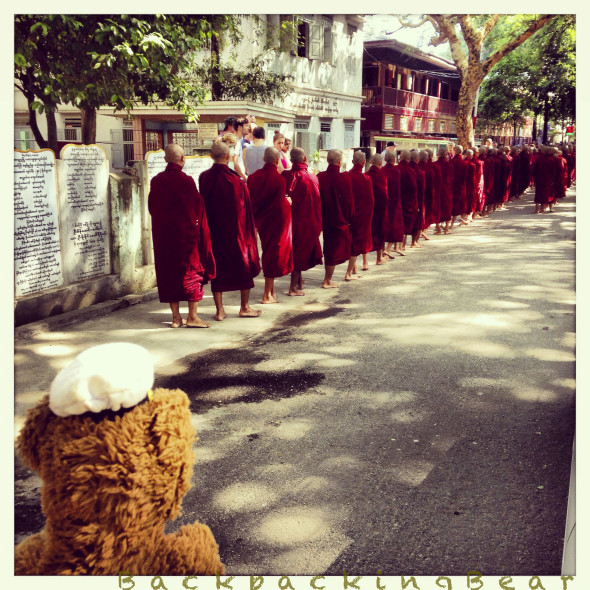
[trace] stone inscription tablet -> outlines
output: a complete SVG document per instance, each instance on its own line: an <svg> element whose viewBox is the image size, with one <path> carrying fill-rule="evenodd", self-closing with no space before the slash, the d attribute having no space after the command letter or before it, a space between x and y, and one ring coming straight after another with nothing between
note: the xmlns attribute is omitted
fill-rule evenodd
<svg viewBox="0 0 590 590"><path fill-rule="evenodd" d="M66 275L73 282L104 275L110 273L109 212L108 205L108 167L104 150L99 145L79 145L69 144L61 150L61 158L64 163L65 187L65 209L67 213L62 235L65 250L67 254L64 263L66 267Z"/></svg>
<svg viewBox="0 0 590 590"><path fill-rule="evenodd" d="M208 156L186 156L183 171L194 179L198 189L198 178L203 171L208 169L213 165L213 160ZM146 153L146 157L149 183L159 173L165 170L167 164L164 159L164 150L159 150Z"/></svg>
<svg viewBox="0 0 590 590"><path fill-rule="evenodd" d="M22 296L62 285L63 281L57 201L57 189L55 156L52 150L30 151L23 152L16 150L14 154L14 236L15 292L16 296Z"/></svg>

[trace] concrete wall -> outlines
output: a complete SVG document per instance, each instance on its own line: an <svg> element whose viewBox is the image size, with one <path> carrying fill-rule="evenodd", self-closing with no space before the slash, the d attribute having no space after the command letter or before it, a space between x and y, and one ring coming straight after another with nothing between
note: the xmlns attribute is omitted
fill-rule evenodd
<svg viewBox="0 0 590 590"><path fill-rule="evenodd" d="M19 326L28 323L134 293L138 293L156 287L154 264L147 264L151 259L151 242L149 235L147 204L147 194L141 177L111 173L109 177L108 190L108 199L110 214L111 273L109 274L24 296L15 299L15 325ZM69 252L62 250L62 256L67 257Z"/></svg>

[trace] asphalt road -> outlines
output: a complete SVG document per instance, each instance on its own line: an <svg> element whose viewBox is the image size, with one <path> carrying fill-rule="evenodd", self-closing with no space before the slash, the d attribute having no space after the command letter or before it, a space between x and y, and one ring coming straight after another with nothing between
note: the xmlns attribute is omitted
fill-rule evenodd
<svg viewBox="0 0 590 590"><path fill-rule="evenodd" d="M155 386L183 389L189 396L199 437L193 486L183 501L183 514L167 530L198 519L212 527L229 574L341 575L343 570L356 575L464 575L476 569L484 575L560 575L575 414L575 196L573 192L550 214L532 215L531 195L486 219L455 230L451 236L433 236L422 248L361 274L362 278L330 292L319 289L322 268L307 272L307 297L289 298L264 315L273 319L249 334L224 341L223 332L215 347L184 348L178 359L160 362ZM43 525L38 498L39 480L17 462L16 540ZM52 345L71 344L71 336L56 334ZM33 343L22 343L19 359L33 353ZM125 310L112 313L119 325L126 319ZM286 290L287 279L280 279L279 292ZM344 267L338 267L335 278L342 279ZM21 389L27 390L26 377L20 377Z"/></svg>

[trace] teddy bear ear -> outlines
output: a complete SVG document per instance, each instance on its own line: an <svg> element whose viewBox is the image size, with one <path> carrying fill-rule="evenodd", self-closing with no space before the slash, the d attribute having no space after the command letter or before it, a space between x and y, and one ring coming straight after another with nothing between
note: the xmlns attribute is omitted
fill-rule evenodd
<svg viewBox="0 0 590 590"><path fill-rule="evenodd" d="M18 436L16 444L17 450L27 465L37 471L39 470L41 453L42 446L52 439L48 432L51 422L57 418L49 408L49 397L46 395L37 405L27 411L26 420L24 425Z"/></svg>

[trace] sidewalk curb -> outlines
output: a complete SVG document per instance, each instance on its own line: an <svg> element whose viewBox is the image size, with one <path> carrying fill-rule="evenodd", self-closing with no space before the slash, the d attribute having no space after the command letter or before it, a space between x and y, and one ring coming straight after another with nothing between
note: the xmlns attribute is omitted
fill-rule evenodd
<svg viewBox="0 0 590 590"><path fill-rule="evenodd" d="M151 301L158 298L158 294L157 287L143 293L126 295L117 299L110 300L83 308L51 317L24 325L16 327L14 331L14 339L16 340L29 338L41 333L53 331L76 322L83 321L108 314L119 309L123 309L130 306Z"/></svg>

